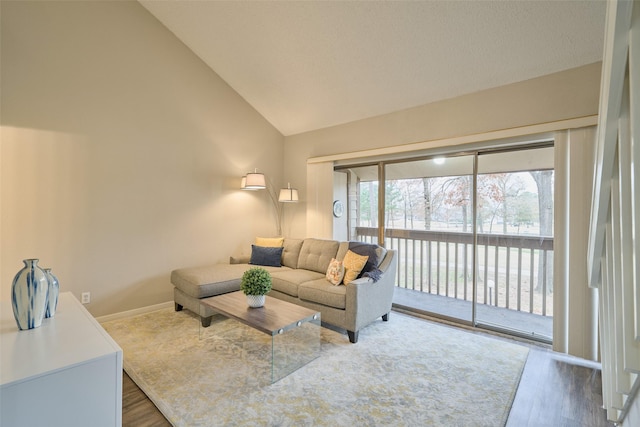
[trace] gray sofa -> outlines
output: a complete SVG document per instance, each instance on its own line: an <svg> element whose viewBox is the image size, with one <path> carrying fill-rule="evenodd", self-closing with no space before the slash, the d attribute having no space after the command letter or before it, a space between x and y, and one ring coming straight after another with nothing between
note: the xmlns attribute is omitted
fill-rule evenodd
<svg viewBox="0 0 640 427"><path fill-rule="evenodd" d="M387 322L391 308L397 265L397 251L376 247L375 252L378 259L377 266L379 278L375 281L369 277L361 277L346 285L335 286L326 279L325 274L332 258L342 260L349 249L349 242L342 242L309 238L305 239L284 238L281 267L264 266L272 275L272 291L267 295L321 312L322 322L347 330L350 342L356 343L358 339L358 332L364 327L380 317ZM256 265L248 264L249 258L241 259L231 258L229 264L223 263L200 267L178 269L171 272L171 281L174 286L174 299L176 312L186 308L199 315L203 326L209 326L214 312L210 309L201 307L199 299L240 290L240 281L244 271Z"/></svg>

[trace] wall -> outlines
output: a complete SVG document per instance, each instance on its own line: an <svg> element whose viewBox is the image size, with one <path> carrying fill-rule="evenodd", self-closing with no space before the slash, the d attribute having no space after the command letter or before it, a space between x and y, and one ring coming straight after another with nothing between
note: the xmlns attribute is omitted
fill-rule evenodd
<svg viewBox="0 0 640 427"><path fill-rule="evenodd" d="M303 202L307 194L304 184L307 179L307 169L306 160L310 158L386 147L401 146L412 143L449 138L594 115L598 114L598 105L601 62L526 81L512 84L385 115L306 133L285 137L285 177L300 188L300 197ZM297 205L296 222L291 227L295 235L302 236L307 234L304 203Z"/></svg>
<svg viewBox="0 0 640 427"><path fill-rule="evenodd" d="M169 276L171 269L225 260L232 253L247 252L254 235L275 235L275 212L265 192L239 192L240 176L255 167L267 174L277 187L282 183L283 137L221 79L136 2L1 2L1 137L0 158L1 208L0 299L10 299L11 280L26 258L39 258L41 265L51 267L60 279L62 291L91 292L92 302L87 307L96 317L173 300Z"/></svg>
<svg viewBox="0 0 640 427"><path fill-rule="evenodd" d="M333 239L338 240L345 241L349 239L348 232L348 222L349 216L347 210L347 200L348 196L347 191L347 172L333 172L333 194L334 202L338 201L342 202L344 209L342 216L338 217L333 216Z"/></svg>

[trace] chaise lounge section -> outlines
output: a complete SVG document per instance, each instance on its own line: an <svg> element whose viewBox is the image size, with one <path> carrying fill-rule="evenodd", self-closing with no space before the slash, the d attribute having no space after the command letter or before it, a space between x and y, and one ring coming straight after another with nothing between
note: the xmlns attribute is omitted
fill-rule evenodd
<svg viewBox="0 0 640 427"><path fill-rule="evenodd" d="M381 317L387 322L391 308L397 267L397 252L374 245L368 245L357 242L343 242L310 238L304 239L283 238L280 266L260 265L271 273L273 286L269 296L300 305L320 312L323 322L346 330L351 343L357 343L359 330ZM174 286L174 299L176 312L185 308L201 316L202 325L208 327L215 311L200 305L200 299L240 290L240 282L243 274L247 269L258 266L247 258L241 259L230 258L230 262L199 267L178 269L171 272L171 281ZM369 254L369 262L358 278L345 285L334 285L327 278L327 271L332 259L343 261L349 251ZM262 248L254 246L254 251Z"/></svg>

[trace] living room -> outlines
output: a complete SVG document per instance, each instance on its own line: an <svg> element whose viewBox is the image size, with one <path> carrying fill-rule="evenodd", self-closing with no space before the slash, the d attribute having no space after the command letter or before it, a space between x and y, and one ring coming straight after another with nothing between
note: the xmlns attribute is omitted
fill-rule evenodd
<svg viewBox="0 0 640 427"><path fill-rule="evenodd" d="M166 304L174 299L169 274L173 269L227 261L230 255L247 254L255 237L275 235L275 215L265 194L239 191L240 177L257 167L278 187L290 183L298 189L302 203L287 205L283 230L284 236L331 238L330 211L325 211L326 200L315 197L313 177L333 171L324 164L343 158L414 149L434 149L432 141L454 145L469 135L498 135L506 129L525 129L535 134L561 130L536 126L552 123L583 123L582 127L594 126L598 115L603 45L598 46L599 56L577 66L440 100L311 129L299 117L297 126L285 131L276 127L140 3L135 1L39 2L1 1L2 39L0 206L1 219L0 300L10 299L12 279L26 258L38 258L60 277L61 291L92 295L86 307L95 318ZM604 14L598 30L604 32Z"/></svg>

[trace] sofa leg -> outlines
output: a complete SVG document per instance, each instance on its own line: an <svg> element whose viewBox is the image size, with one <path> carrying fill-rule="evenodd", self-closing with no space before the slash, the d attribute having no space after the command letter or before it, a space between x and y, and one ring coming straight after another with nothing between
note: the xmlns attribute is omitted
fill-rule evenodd
<svg viewBox="0 0 640 427"><path fill-rule="evenodd" d="M382 320L386 322L389 320L389 314L391 313L386 313L386 314L382 316Z"/></svg>
<svg viewBox="0 0 640 427"><path fill-rule="evenodd" d="M175 304L175 311L182 311L183 307L183 306L177 303L173 303Z"/></svg>
<svg viewBox="0 0 640 427"><path fill-rule="evenodd" d="M356 332L351 331L347 331L349 339L350 342L355 344L358 340L359 331L354 331Z"/></svg>
<svg viewBox="0 0 640 427"><path fill-rule="evenodd" d="M201 321L202 327L209 327L212 321L212 317L214 316L211 316L207 317L201 317Z"/></svg>

